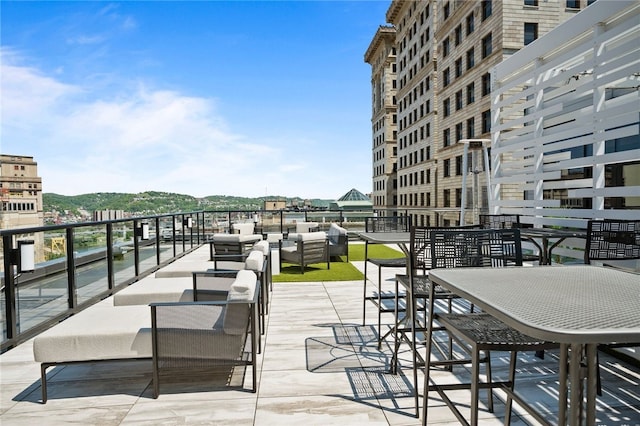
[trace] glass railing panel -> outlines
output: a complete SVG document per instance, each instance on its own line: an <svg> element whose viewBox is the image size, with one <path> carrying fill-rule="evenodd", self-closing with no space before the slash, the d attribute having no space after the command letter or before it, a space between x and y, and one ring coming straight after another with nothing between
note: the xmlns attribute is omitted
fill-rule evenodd
<svg viewBox="0 0 640 426"><path fill-rule="evenodd" d="M230 224L229 221L229 216L228 212L224 211L225 212L208 212L205 217L207 218L207 227L206 232L211 234L216 233L228 233Z"/></svg>
<svg viewBox="0 0 640 426"><path fill-rule="evenodd" d="M266 234L271 233L282 233L281 224L281 216L280 211L263 211L258 213L257 217L258 221L257 225L262 233Z"/></svg>
<svg viewBox="0 0 640 426"><path fill-rule="evenodd" d="M300 222L306 222L306 217L305 212L297 211L299 212L293 211L284 211L283 214L283 226L285 231L290 228L295 228L295 223Z"/></svg>
<svg viewBox="0 0 640 426"><path fill-rule="evenodd" d="M113 260L114 276L115 286L119 286L135 277L135 260L133 243L134 233L132 221L113 223L113 251L114 255Z"/></svg>
<svg viewBox="0 0 640 426"><path fill-rule="evenodd" d="M14 273L17 331L21 333L63 313L68 309L68 284L66 264L66 239L64 229L63 230L49 231L15 235L15 241L23 240L34 240L34 252L35 268L33 272ZM1 306L5 307L4 293ZM3 314L3 323L6 318Z"/></svg>
<svg viewBox="0 0 640 426"><path fill-rule="evenodd" d="M73 239L74 255L76 270L76 275L75 273L77 302L81 304L108 291L107 233L105 224L97 226L79 227L74 229Z"/></svg>
<svg viewBox="0 0 640 426"><path fill-rule="evenodd" d="M175 220L173 216L168 216L159 218L159 225L160 229L157 233L158 241L159 246L160 244L160 262L165 262L173 257L173 246L174 242L173 229L173 224Z"/></svg>
<svg viewBox="0 0 640 426"><path fill-rule="evenodd" d="M315 222L319 224L319 230L323 231L327 231L329 228L331 223L334 222L340 225L341 219L341 215L339 211L310 211L306 213L307 221L311 222Z"/></svg>

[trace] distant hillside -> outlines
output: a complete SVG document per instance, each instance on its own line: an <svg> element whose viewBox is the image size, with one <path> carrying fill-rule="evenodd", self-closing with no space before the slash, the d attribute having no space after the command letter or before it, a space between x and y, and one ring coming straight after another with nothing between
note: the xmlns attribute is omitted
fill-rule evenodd
<svg viewBox="0 0 640 426"><path fill-rule="evenodd" d="M121 210L137 215L147 215L206 210L257 210L263 208L264 199L281 199L286 197L273 196L253 198L215 195L202 198L197 198L189 195L161 192L149 191L137 194L121 193L95 193L72 196L68 196L51 193L43 193L43 207L45 212L51 212L55 211L62 212L67 211L76 214L82 209L90 212L98 210ZM320 200L316 199L311 201L314 207L328 207L330 200ZM288 204L295 200L301 206L304 200L300 198L287 198Z"/></svg>

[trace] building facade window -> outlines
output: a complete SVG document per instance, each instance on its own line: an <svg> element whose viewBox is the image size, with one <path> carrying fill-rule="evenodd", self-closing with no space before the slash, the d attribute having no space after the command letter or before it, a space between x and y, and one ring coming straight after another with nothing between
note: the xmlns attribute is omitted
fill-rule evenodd
<svg viewBox="0 0 640 426"><path fill-rule="evenodd" d="M456 111L462 109L463 105L463 94L461 89L460 91L456 92L455 97Z"/></svg>
<svg viewBox="0 0 640 426"><path fill-rule="evenodd" d="M475 85L473 82L466 86L467 102L467 104L471 104L475 102Z"/></svg>
<svg viewBox="0 0 640 426"><path fill-rule="evenodd" d="M482 112L482 132L485 133L489 133L491 130L491 111L489 110L485 110L487 111Z"/></svg>
<svg viewBox="0 0 640 426"><path fill-rule="evenodd" d="M462 41L462 24L461 24L457 26L454 31L454 41L456 46L458 46Z"/></svg>
<svg viewBox="0 0 640 426"><path fill-rule="evenodd" d="M448 117L449 116L451 112L450 107L450 98L448 98L443 101L443 111L444 117Z"/></svg>
<svg viewBox="0 0 640 426"><path fill-rule="evenodd" d="M446 147L450 146L451 142L450 137L450 129L448 128L443 130L443 143L444 147Z"/></svg>
<svg viewBox="0 0 640 426"><path fill-rule="evenodd" d="M525 46L529 44L538 38L538 23L524 23L524 44Z"/></svg>
<svg viewBox="0 0 640 426"><path fill-rule="evenodd" d="M458 142L463 139L463 123L461 122L459 123L457 123L455 127L455 136L456 142Z"/></svg>
<svg viewBox="0 0 640 426"><path fill-rule="evenodd" d="M482 77L482 96L485 96L490 94L491 90L491 78L490 73L485 73Z"/></svg>
<svg viewBox="0 0 640 426"><path fill-rule="evenodd" d="M482 58L485 58L489 56L492 52L492 33L490 33L482 39Z"/></svg>
<svg viewBox="0 0 640 426"><path fill-rule="evenodd" d="M482 19L483 21L490 17L492 13L492 1L490 0L482 0Z"/></svg>
<svg viewBox="0 0 640 426"><path fill-rule="evenodd" d="M445 159L443 162L443 176L446 177L450 177L450 169L451 163L450 159Z"/></svg>
<svg viewBox="0 0 640 426"><path fill-rule="evenodd" d="M474 67L475 63L475 57L474 48L470 48L466 53L467 68L468 70Z"/></svg>
<svg viewBox="0 0 640 426"><path fill-rule="evenodd" d="M451 69L447 68L443 71L443 87L445 87L449 85L450 83L450 70Z"/></svg>
<svg viewBox="0 0 640 426"><path fill-rule="evenodd" d="M467 128L467 138L472 140L475 136L475 121L474 117L472 117L468 119L467 120L466 124Z"/></svg>
<svg viewBox="0 0 640 426"><path fill-rule="evenodd" d="M455 61L455 77L457 78L461 77L462 73L463 66L462 65L462 56Z"/></svg>
<svg viewBox="0 0 640 426"><path fill-rule="evenodd" d="M537 7L538 5L538 0L524 0L524 5L529 6L533 6Z"/></svg>

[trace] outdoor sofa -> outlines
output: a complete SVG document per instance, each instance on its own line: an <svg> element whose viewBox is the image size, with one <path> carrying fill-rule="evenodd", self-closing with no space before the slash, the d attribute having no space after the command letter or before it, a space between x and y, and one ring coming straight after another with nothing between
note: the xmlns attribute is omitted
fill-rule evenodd
<svg viewBox="0 0 640 426"><path fill-rule="evenodd" d="M172 374L197 369L240 365L252 367L252 391L256 392L257 382L256 353L259 345L258 302L260 287L255 272L242 269L231 283L222 300L208 301L179 301L150 304L151 308L147 305L111 306L104 304L92 307L68 318L35 338L33 348L35 361L41 363L41 378L42 402L46 403L48 397L46 372L49 367L64 364L123 360L148 359L152 361L153 373L154 398L158 397L160 380L165 366L171 367L168 371Z"/></svg>

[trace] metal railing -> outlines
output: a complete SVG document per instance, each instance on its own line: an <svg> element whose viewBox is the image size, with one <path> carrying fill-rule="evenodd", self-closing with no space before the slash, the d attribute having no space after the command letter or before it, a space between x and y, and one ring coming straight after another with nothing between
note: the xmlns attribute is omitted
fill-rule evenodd
<svg viewBox="0 0 640 426"><path fill-rule="evenodd" d="M1 352L5 351L34 336L69 316L103 299L206 243L214 233L225 233L230 231L231 224L238 222L253 222L257 233L284 233L298 221L317 222L321 230L326 230L333 221L355 233L364 230L365 218L372 215L372 211L354 211L306 210L300 211L228 210L224 211L202 211L138 217L114 220L1 230L1 262L0 325L2 329ZM32 240L35 252L35 269L25 273L19 269L18 241Z"/></svg>

